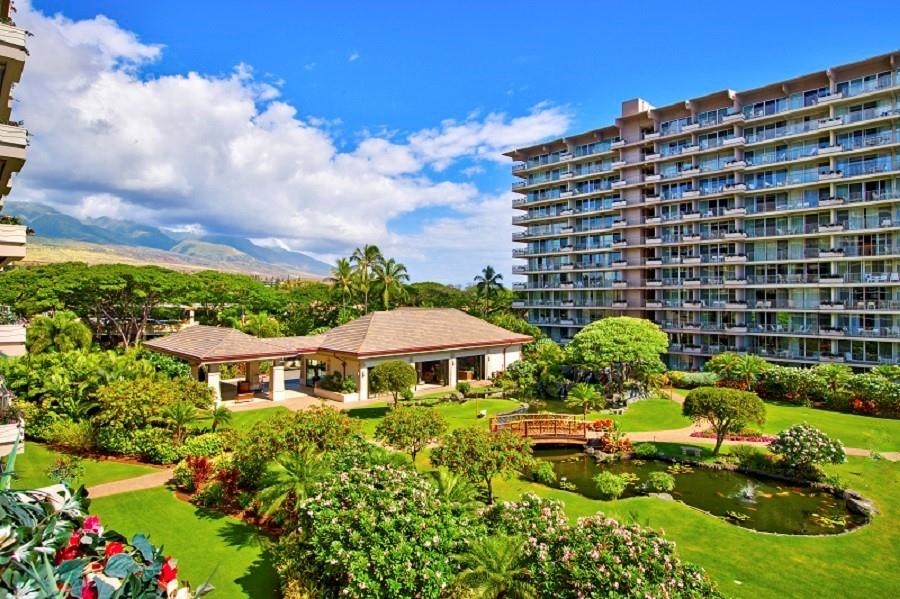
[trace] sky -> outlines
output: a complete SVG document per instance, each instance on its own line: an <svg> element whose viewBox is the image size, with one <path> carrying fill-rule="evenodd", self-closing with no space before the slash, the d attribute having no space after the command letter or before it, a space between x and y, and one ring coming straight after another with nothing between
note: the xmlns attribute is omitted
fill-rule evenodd
<svg viewBox="0 0 900 599"><path fill-rule="evenodd" d="M329 263L368 242L407 265L412 280L465 284L489 264L511 281L511 163L502 152L612 123L623 100L639 96L658 106L728 88L741 90L900 48L893 24L900 22L900 3L891 0L854 3L794 2L706 3L572 1L564 3L519 1L406 2L173 0L16 0L15 23L29 31L29 58L20 84L14 90L13 119L23 119L31 135L28 161L13 185L12 199L46 203L75 216L109 216L180 231L237 235L307 253Z"/></svg>

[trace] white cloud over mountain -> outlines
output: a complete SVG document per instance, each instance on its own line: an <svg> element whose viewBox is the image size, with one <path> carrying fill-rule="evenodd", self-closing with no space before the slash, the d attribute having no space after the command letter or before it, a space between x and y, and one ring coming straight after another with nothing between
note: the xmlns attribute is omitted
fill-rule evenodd
<svg viewBox="0 0 900 599"><path fill-rule="evenodd" d="M146 67L161 58L166 49L143 41L104 16L79 21L38 13L26 2L18 2L17 22L35 35L29 39L30 57L21 83L15 90L14 118L23 118L32 136L28 162L15 184L13 197L44 202L75 215L105 215L173 228L200 227L207 231L277 239L288 246L329 260L367 242L379 244L385 252L407 262L414 277L454 281L470 280L487 261L507 272L510 262L510 195L483 191L461 174L457 181L445 175L449 166L498 168L502 150L563 134L571 122L566 110L547 105L536 106L527 114L513 117L497 113L452 120L404 136L370 135L350 150L340 150L326 122L301 114L280 96L279 88L255 78L251 66L241 64L225 77L194 72L156 77L147 74ZM401 235L391 231L390 220L415 211L422 219L423 232ZM443 207L438 218L429 216L432 207Z"/></svg>

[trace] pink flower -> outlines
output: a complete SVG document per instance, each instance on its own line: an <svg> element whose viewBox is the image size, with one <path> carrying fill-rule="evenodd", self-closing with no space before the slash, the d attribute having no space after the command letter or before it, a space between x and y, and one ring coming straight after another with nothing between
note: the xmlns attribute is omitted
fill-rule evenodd
<svg viewBox="0 0 900 599"><path fill-rule="evenodd" d="M84 532L98 535L102 533L102 528L99 517L95 515L92 515L85 518L82 528Z"/></svg>

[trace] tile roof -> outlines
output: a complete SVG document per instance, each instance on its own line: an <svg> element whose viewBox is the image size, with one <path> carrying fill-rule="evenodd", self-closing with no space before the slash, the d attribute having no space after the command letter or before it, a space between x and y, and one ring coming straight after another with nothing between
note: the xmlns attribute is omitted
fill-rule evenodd
<svg viewBox="0 0 900 599"><path fill-rule="evenodd" d="M194 362L207 363L290 357L298 353L280 344L274 343L272 339L261 339L234 329L229 328L196 325L181 330L175 333L145 342L144 346L153 350L172 355Z"/></svg>
<svg viewBox="0 0 900 599"><path fill-rule="evenodd" d="M443 308L399 308L389 311L374 312L330 331L326 333L318 349L369 357L384 355L391 355L465 347L486 347L528 343L533 337L512 332L455 309Z"/></svg>

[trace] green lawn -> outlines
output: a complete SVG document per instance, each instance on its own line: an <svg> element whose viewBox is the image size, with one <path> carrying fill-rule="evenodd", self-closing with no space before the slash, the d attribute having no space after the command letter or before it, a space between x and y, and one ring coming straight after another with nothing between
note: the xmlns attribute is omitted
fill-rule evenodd
<svg viewBox="0 0 900 599"><path fill-rule="evenodd" d="M767 433L776 433L798 423L806 422L822 430L830 436L841 440L846 446L884 451L900 451L900 420L868 417L784 404L766 403L767 419L764 429Z"/></svg>
<svg viewBox="0 0 900 599"><path fill-rule="evenodd" d="M518 403L513 401L500 399L480 399L478 400L470 400L464 403L446 403L440 404L434 408L447 420L449 430L470 426L488 427L488 418L477 418L478 411L487 410L488 416L516 408ZM348 415L361 420L363 433L368 437L373 437L375 429L388 410L388 404L384 402L348 410Z"/></svg>
<svg viewBox="0 0 900 599"><path fill-rule="evenodd" d="M816 599L820 597L868 598L895 596L900 584L900 528L897 523L900 512L900 498L895 494L900 486L900 464L852 457L847 464L828 467L830 472L839 474L855 488L874 500L881 513L871 524L848 534L825 537L784 536L758 533L729 524L679 503L643 497L608 502L587 499L579 495L522 481L496 481L495 490L500 497L513 500L526 490L565 501L567 512L573 519L600 511L624 521L634 521L663 531L666 538L676 542L680 556L705 568L728 597L773 598L787 597Z"/></svg>
<svg viewBox="0 0 900 599"><path fill-rule="evenodd" d="M236 412L232 413L231 427L240 432L246 432L252 429L259 422L270 418L281 417L291 413L286 407L279 406Z"/></svg>
<svg viewBox="0 0 900 599"><path fill-rule="evenodd" d="M45 446L28 441L25 446L25 452L17 456L15 463L16 478L12 482L12 488L24 489L35 488L54 484L53 480L45 472L54 465L56 459L60 454ZM84 459L82 463L84 470L83 478L75 482L87 487L107 482L134 477L153 472L153 468L149 466L106 460Z"/></svg>
<svg viewBox="0 0 900 599"><path fill-rule="evenodd" d="M253 528L236 519L197 508L174 497L171 491L161 488L100 498L92 501L91 512L99 515L105 527L114 529L129 538L139 532L146 533L155 545L164 545L166 554L179 559L179 579L188 580L194 588L212 576L211 582L217 588L212 596L226 598L277 598L277 575L261 546L260 539Z"/></svg>
<svg viewBox="0 0 900 599"><path fill-rule="evenodd" d="M630 405L622 415L605 416L598 413L588 413L588 419L611 418L620 424L622 432L643 432L659 430L679 429L691 425L691 420L681 415L681 405L674 401L659 399L649 399L636 402Z"/></svg>

